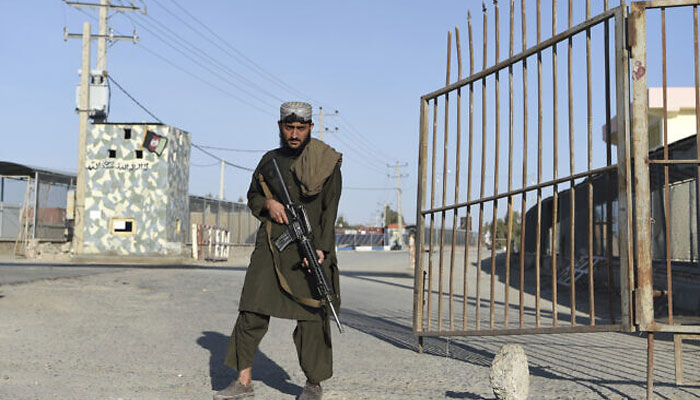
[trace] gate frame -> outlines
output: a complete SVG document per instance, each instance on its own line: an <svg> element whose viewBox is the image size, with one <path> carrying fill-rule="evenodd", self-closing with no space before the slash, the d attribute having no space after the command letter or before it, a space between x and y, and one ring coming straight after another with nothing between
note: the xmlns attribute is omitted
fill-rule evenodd
<svg viewBox="0 0 700 400"><path fill-rule="evenodd" d="M631 230L631 222L627 210L631 210L632 198L626 194L632 186L630 172L630 137L629 108L624 106L629 103L629 53L627 45L627 5L621 0L621 4L551 37L515 55L477 73L422 96L420 100L420 116L417 202L416 258L414 277L413 332L419 339L419 352L422 352L423 337L452 336L479 336L558 333L573 333L615 331L635 332L635 327L632 320L632 304L631 297L635 271L629 267L629 254L633 254L631 241L627 239ZM450 330L424 331L422 326L424 293L423 272L424 234L426 215L478 204L536 190L539 187L551 186L558 183L564 183L574 179L613 170L618 170L618 221L626 221L619 224L620 243L627 244L620 246L621 323L605 325L584 325L529 328L464 330L460 331ZM422 206L426 201L427 161L429 126L429 101L474 83L554 46L585 30L602 23L607 24L610 19L615 19L616 94L617 132L625 140L618 140L618 164L591 170L587 172L558 178L549 182L544 182L516 190L496 194L492 196L441 207L435 207L423 210Z"/></svg>
<svg viewBox="0 0 700 400"><path fill-rule="evenodd" d="M636 74L641 66L646 72L646 9L700 6L699 0L661 0L632 2L628 7L625 0L621 0L619 5L564 31L482 71L420 97L419 152L416 225L417 224L414 275L413 332L418 338L418 351L422 353L424 336L478 336L503 335L616 331L631 332L639 331L647 333L647 399L653 398L654 332L669 332L674 334L674 340L679 343L683 337L700 335L700 326L694 326L660 323L655 320L653 305L654 293L652 284L650 164L671 164L669 160L650 162L648 146L648 106L646 73ZM447 330L423 331L423 305L425 290L423 278L424 266L426 216L448 211L529 192L539 187L552 186L575 178L570 176L511 191L447 206L422 209L426 199L429 123L429 101L448 94L492 75L604 21L606 29L610 18L615 19L615 71L617 126L618 221L619 235L621 324L503 329L480 329L465 331ZM700 172L700 130L697 134L698 160L673 160L677 163L696 164ZM682 371L679 367L680 346L676 344L676 368L677 384L682 383ZM696 114L700 113L697 59L700 55L696 54ZM700 181L696 181L698 196L695 201L700 201ZM587 173L609 171L609 167ZM632 87L632 100L630 103L630 83ZM698 42L696 30L695 45L697 50ZM437 124L437 113L432 123ZM700 117L695 116L700 127Z"/></svg>

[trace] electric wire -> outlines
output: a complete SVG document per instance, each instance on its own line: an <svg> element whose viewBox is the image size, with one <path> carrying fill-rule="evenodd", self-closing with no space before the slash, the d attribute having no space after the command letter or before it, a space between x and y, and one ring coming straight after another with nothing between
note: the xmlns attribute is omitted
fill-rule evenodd
<svg viewBox="0 0 700 400"><path fill-rule="evenodd" d="M357 129L353 126L347 118L341 114L339 114L341 122L348 128L350 133L355 135L357 137L362 141L364 141L368 148L380 156L380 158L391 159L387 154L383 153L379 150L380 146L378 146L373 143L368 139Z"/></svg>
<svg viewBox="0 0 700 400"><path fill-rule="evenodd" d="M364 149L357 148L358 141L357 140L352 144L336 136L339 142L343 143L347 149L354 153L365 162L360 162L359 165L380 173L385 173L384 166L374 158L366 153L372 153L379 158L388 159L392 158L376 150L378 147L369 142L344 116L340 115L343 123L348 129L347 131L364 143ZM150 54L171 65L182 72L217 90L222 93L233 98L266 114L270 115L274 114L246 101L235 95L229 92L191 72L179 66L179 64L174 62L169 58L158 53L139 42L140 47ZM173 0L170 0L177 6L186 13L194 20L204 27L214 36L219 40L228 45L242 57L262 71L275 78L274 76L263 69L235 48L197 19ZM151 33L164 43L200 66L205 69L220 76L210 69L193 59L192 57L177 49L160 35L147 27L131 18L127 14L127 18L134 24L138 25L145 30ZM200 51L196 46L191 43L167 28L175 36L179 38L182 42L187 44L191 47ZM220 68L231 69L225 66L221 67L223 64L217 61L212 57L205 54L212 62L220 65ZM214 148L214 150L231 151L245 151L242 149L238 149ZM181 19L168 10L160 2L159 5L168 11L179 20L184 23ZM201 36L207 38L203 34L188 24L190 28ZM252 96L262 103L272 108L272 106L266 103L261 99L256 96ZM97 19L96 18L80 9L77 10L81 12L93 19ZM151 19L159 25L163 27L163 23L151 17ZM225 79L224 80L233 86L241 89L239 86ZM354 161L355 157L351 156L349 161ZM248 79L242 78L248 82L252 83ZM232 58L233 55L227 52ZM310 98L307 95L302 97ZM138 104L138 102L133 98L132 99ZM160 29L161 33L164 30ZM191 52L192 49L187 50ZM286 85L293 89L293 87ZM155 117L152 113L151 116ZM278 98L276 100L282 100ZM258 152L264 152L262 150Z"/></svg>
<svg viewBox="0 0 700 400"><path fill-rule="evenodd" d="M200 147L207 149L232 152L254 153L263 153L269 151L267 150L245 149L222 147L212 146L200 145Z"/></svg>
<svg viewBox="0 0 700 400"><path fill-rule="evenodd" d="M198 145L194 143L190 144L205 154L220 161L221 162L222 160L225 164L235 168L247 171L254 171L254 169L249 168L232 163L221 158L206 150Z"/></svg>
<svg viewBox="0 0 700 400"><path fill-rule="evenodd" d="M161 54L150 47L142 43L144 42L139 42L137 47L143 50L148 55L158 58L166 64L219 92L225 95L266 115L271 116L269 115L275 116L275 113L249 102L237 95L232 93L209 81L181 66L178 62L167 57ZM97 20L97 17L81 9L75 9L93 20ZM118 34L122 35L124 33L115 30ZM131 26L134 26L133 21Z"/></svg>
<svg viewBox="0 0 700 400"><path fill-rule="evenodd" d="M111 75L107 75L107 79L112 83L113 83L130 99L144 111L158 122L162 124L163 122L135 98L120 85Z"/></svg>
<svg viewBox="0 0 700 400"><path fill-rule="evenodd" d="M207 38L206 36L186 22L174 14L164 6L157 0L152 0L157 4L163 8L198 35L210 41L222 51L238 61L240 63L255 72L263 78L294 95L299 96L305 99L312 100L314 103L321 104L321 103L300 91L266 70L228 42L186 9L175 0L170 1L190 18L202 27L216 39L221 42L234 52L236 55Z"/></svg>
<svg viewBox="0 0 700 400"><path fill-rule="evenodd" d="M240 58L245 59L248 63L256 68L258 73L263 72L270 77L263 77L274 83L280 83L306 98L310 98L270 73L265 70L233 46L174 0L170 1L190 18L206 29L213 37L225 44L237 53L238 57L229 52L210 39L200 31L184 20L158 1L154 0L159 6L204 39L240 62ZM283 101L282 99L272 94L228 67L208 54L203 52L196 46L169 28L163 23L157 20L150 15L146 16L196 51L200 53L210 60L213 64L242 80L246 83L278 101ZM393 158L378 150L380 147L371 142L363 135L341 114L340 116L343 123L348 129L348 133L359 140L355 140L355 147L359 143L364 143L364 153L371 153L378 158L389 159Z"/></svg>
<svg viewBox="0 0 700 400"><path fill-rule="evenodd" d="M253 93L243 88L211 68L187 52L182 50L173 44L168 40L162 37L161 34L155 32L145 25L125 14L125 17L130 20L133 24L137 25L142 29L149 32L162 42L172 49L179 53L193 63L206 70L220 79L224 82L243 92L252 98L258 101L268 107L274 108L275 107Z"/></svg>
<svg viewBox="0 0 700 400"><path fill-rule="evenodd" d="M376 188L368 187L347 187L343 186L343 190L350 190L371 191L395 191L396 189L397 188L387 187L374 187Z"/></svg>
<svg viewBox="0 0 700 400"><path fill-rule="evenodd" d="M208 164L198 164L190 162L190 164L188 165L195 167L210 167L220 165L220 161L216 161L216 162Z"/></svg>
<svg viewBox="0 0 700 400"><path fill-rule="evenodd" d="M239 80L244 84L249 86L253 89L274 99L282 103L284 100L278 96L268 91L234 70L222 62L213 57L191 42L181 36L162 22L155 18L149 14L141 15L142 19L147 19L158 25L161 32L165 31L179 40L181 45L186 45L190 48L187 50L195 52L207 59L213 64L223 71Z"/></svg>

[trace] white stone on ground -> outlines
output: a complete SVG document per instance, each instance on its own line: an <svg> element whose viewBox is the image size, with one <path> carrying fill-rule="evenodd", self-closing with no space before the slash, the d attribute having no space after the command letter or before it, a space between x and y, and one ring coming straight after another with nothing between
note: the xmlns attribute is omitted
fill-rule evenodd
<svg viewBox="0 0 700 400"><path fill-rule="evenodd" d="M502 400L523 400L527 399L529 390L529 374L527 357L521 346L514 344L506 344L500 348L492 363L490 374L490 381L493 392L497 399Z"/></svg>

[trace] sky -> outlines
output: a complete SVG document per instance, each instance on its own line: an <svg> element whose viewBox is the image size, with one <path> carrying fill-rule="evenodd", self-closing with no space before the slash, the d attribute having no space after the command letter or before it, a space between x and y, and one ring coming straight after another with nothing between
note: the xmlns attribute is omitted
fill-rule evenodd
<svg viewBox="0 0 700 400"><path fill-rule="evenodd" d="M467 12L473 16L476 72L481 69L481 2L472 0L408 1L403 0L309 1L139 0L133 4L146 10L146 14L132 12L110 13L109 25L120 35L138 31L139 43L117 42L109 46L107 64L109 75L159 120L189 132L195 145L223 148L207 150L233 164L253 169L264 151L278 146L277 122L280 102L300 99L324 110L325 140L343 154L343 192L339 212L349 223L375 224L384 203L396 209L396 169L387 165L401 164L402 211L408 223L415 223L418 152L419 97L445 85L447 32L459 26L466 65ZM0 17L0 138L0 160L74 172L77 167L78 116L75 112L75 88L79 81L81 40L64 40L63 29L80 34L84 20L92 24L92 32L97 33L97 11L73 8L58 0L2 1ZM219 166L218 161L194 148L191 154L190 191L193 195L219 195ZM109 122L151 122L154 118L112 85ZM225 199L234 201L244 199L251 172L227 166L225 172ZM508 55L507 1L501 1L501 59ZM543 0L543 39L551 35L551 2ZM535 43L534 0L527 3L529 44ZM670 85L689 85L688 73L670 71ZM595 114L594 135L598 147L604 117L598 109ZM558 2L558 32L566 26L566 2ZM560 91L565 90L565 49L560 49ZM575 1L575 24L583 20L583 1ZM576 65L581 68L583 43L577 41ZM650 57L657 51L658 38L654 34L650 39ZM602 12L603 1L592 1L592 15ZM489 4L489 33L493 35L493 4ZM495 63L493 43L489 44L488 65ZM576 92L580 94L586 79L576 79ZM454 47L451 81L457 80ZM594 49L599 51L602 34L598 29ZM501 91L507 87L507 75L501 76ZM596 165L604 161L599 150L595 152ZM577 168L585 167L585 154L577 162ZM544 89L551 92L551 79L546 79ZM688 45L674 41L671 50ZM577 155L586 144L576 141ZM560 159L561 168L568 168L568 159ZM659 83L657 71L649 84ZM688 64L686 58L670 67ZM536 77L530 79L533 94ZM506 108L507 91L501 105ZM521 49L517 38L515 54ZM516 33L521 28L516 17ZM568 128L559 127L564 136Z"/></svg>

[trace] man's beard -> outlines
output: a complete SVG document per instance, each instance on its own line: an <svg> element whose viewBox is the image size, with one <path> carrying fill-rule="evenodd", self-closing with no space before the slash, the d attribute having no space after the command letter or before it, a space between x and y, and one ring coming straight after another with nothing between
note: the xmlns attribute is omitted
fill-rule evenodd
<svg viewBox="0 0 700 400"><path fill-rule="evenodd" d="M279 131L280 144L280 148L284 149L292 154L300 154L301 152L311 140L311 135L310 131L309 134L302 144L296 149L293 149L288 146L281 129Z"/></svg>

